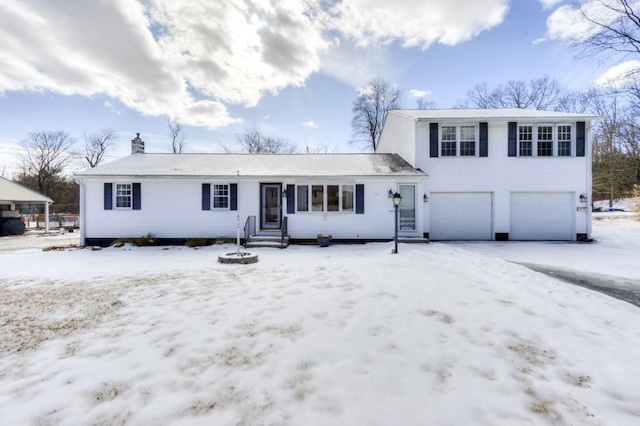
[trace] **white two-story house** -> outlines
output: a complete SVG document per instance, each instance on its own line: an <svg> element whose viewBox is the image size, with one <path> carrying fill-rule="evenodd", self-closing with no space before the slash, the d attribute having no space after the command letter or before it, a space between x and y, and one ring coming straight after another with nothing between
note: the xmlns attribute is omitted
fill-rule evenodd
<svg viewBox="0 0 640 426"><path fill-rule="evenodd" d="M591 127L599 117L590 115L515 109L449 109L445 110L393 110L388 114L377 150L379 154L396 153L415 168L429 175L424 185L424 193L412 199L410 189L399 188L403 194L403 203L421 203L421 226L423 234L432 240L589 240L591 233Z"/></svg>
<svg viewBox="0 0 640 426"><path fill-rule="evenodd" d="M399 212L399 236L438 240L590 240L591 148L591 128L596 116L512 109L499 110L453 109L449 110L401 110L389 111L376 154L294 154L272 155L224 154L148 154L139 136L132 140L132 155L75 174L80 188L81 240L88 244L108 244L116 239L140 237L149 234L166 243L180 243L189 238L233 238L240 226L245 238L261 234L287 236L294 240L313 240L319 234L331 234L336 241L379 241L394 238L396 215L389 195L399 191L402 197Z"/></svg>

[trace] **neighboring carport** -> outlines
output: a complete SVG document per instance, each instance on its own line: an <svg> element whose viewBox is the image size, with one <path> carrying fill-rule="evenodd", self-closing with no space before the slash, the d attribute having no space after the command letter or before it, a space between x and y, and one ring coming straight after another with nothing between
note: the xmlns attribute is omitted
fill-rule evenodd
<svg viewBox="0 0 640 426"><path fill-rule="evenodd" d="M43 204L45 208L45 232L49 232L49 205L53 203L53 200L46 196L0 176L0 235L5 235L4 229L10 227L4 224L10 223L16 219L20 219L20 213L16 208L16 204L28 203L33 204Z"/></svg>

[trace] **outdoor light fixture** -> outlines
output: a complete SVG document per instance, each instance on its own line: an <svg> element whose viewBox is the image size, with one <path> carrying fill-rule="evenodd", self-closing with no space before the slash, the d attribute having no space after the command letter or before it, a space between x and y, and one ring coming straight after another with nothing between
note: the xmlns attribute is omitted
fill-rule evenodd
<svg viewBox="0 0 640 426"><path fill-rule="evenodd" d="M429 200L427 195L426 192L423 196L423 202L425 202L425 203L429 201L427 200Z"/></svg>
<svg viewBox="0 0 640 426"><path fill-rule="evenodd" d="M391 189L389 189L388 194L388 198L392 198L394 194L393 190Z"/></svg>
<svg viewBox="0 0 640 426"><path fill-rule="evenodd" d="M391 195L393 203L395 212L395 227L394 242L395 247L392 253L396 254L398 251L398 234L399 212L399 206L401 202L402 197L400 193L396 192Z"/></svg>
<svg viewBox="0 0 640 426"><path fill-rule="evenodd" d="M282 193L282 197L285 198L287 197L287 191L285 188Z"/></svg>
<svg viewBox="0 0 640 426"><path fill-rule="evenodd" d="M583 194L580 194L579 198L580 202L585 203L587 202L587 195L585 193L581 193Z"/></svg>

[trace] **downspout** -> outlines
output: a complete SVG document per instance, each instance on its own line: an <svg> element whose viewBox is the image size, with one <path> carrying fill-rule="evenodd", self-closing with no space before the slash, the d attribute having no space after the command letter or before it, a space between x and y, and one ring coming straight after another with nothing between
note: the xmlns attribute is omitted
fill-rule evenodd
<svg viewBox="0 0 640 426"><path fill-rule="evenodd" d="M85 202L85 185L83 181L76 179L76 182L79 183L80 188L79 223L78 223L80 231L80 245L83 246L85 245L86 232L86 228L85 223L86 225Z"/></svg>
<svg viewBox="0 0 640 426"><path fill-rule="evenodd" d="M596 121L590 120L589 132L587 133L588 139L588 145L585 147L587 150L586 184L587 195L586 212L586 225L587 239L592 240L592 208L593 204L592 183L592 172L593 132L593 127Z"/></svg>

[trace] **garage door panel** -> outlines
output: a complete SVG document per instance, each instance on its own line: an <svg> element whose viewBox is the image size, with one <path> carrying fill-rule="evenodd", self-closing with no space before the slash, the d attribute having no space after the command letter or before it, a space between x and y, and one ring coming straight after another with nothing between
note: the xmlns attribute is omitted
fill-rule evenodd
<svg viewBox="0 0 640 426"><path fill-rule="evenodd" d="M431 240L492 240L492 198L491 193L430 193L430 220L429 235Z"/></svg>
<svg viewBox="0 0 640 426"><path fill-rule="evenodd" d="M509 239L514 240L572 240L574 232L573 193L566 192L560 193L511 193L510 210L510 232Z"/></svg>

